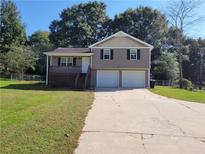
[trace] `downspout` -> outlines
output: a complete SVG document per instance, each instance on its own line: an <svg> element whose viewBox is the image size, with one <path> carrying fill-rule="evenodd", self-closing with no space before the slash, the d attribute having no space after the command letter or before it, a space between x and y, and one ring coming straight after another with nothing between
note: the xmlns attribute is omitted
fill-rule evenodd
<svg viewBox="0 0 205 154"><path fill-rule="evenodd" d="M92 73L92 68L93 58L92 60L93 56L92 58L93 55L91 55L90 58L90 83L89 84L91 85L88 85L92 88L93 88L92 84L93 86L92 81L93 80ZM91 47L90 50L91 54L93 51Z"/></svg>
<svg viewBox="0 0 205 154"><path fill-rule="evenodd" d="M150 67L148 70L148 88L150 88Z"/></svg>
<svg viewBox="0 0 205 154"><path fill-rule="evenodd" d="M149 52L149 63L148 76L148 88L150 88L150 76L151 62L151 51L152 49L150 47Z"/></svg>
<svg viewBox="0 0 205 154"><path fill-rule="evenodd" d="M90 68L92 68L92 54L90 57ZM92 48L90 48L90 52L92 53Z"/></svg>

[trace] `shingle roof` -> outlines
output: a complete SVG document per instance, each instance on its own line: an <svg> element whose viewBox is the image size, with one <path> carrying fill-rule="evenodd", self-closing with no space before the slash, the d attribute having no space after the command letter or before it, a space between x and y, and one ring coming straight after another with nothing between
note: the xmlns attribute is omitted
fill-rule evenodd
<svg viewBox="0 0 205 154"><path fill-rule="evenodd" d="M88 48L58 48L53 51L51 52L56 53L86 53L90 52L90 49Z"/></svg>

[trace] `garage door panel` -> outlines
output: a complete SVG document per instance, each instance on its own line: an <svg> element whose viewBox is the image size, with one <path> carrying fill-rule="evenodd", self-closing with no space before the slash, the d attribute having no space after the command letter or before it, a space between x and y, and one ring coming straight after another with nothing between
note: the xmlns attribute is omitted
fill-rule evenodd
<svg viewBox="0 0 205 154"><path fill-rule="evenodd" d="M107 70L98 70L97 73L97 87L102 88L117 88L119 84L119 71Z"/></svg>
<svg viewBox="0 0 205 154"><path fill-rule="evenodd" d="M122 71L122 87L127 88L140 88L145 87L145 71Z"/></svg>

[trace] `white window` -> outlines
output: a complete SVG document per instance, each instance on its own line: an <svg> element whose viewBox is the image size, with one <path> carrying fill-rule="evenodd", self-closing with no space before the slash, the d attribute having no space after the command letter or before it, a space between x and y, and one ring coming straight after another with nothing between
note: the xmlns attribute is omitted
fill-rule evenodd
<svg viewBox="0 0 205 154"><path fill-rule="evenodd" d="M111 56L110 53L111 55L110 49L104 49L103 55L103 59L108 60L112 57Z"/></svg>
<svg viewBox="0 0 205 154"><path fill-rule="evenodd" d="M136 60L137 58L137 49L130 49L130 60Z"/></svg>
<svg viewBox="0 0 205 154"><path fill-rule="evenodd" d="M73 66L73 57L61 57L60 62L61 62L61 66Z"/></svg>
<svg viewBox="0 0 205 154"><path fill-rule="evenodd" d="M61 66L67 66L66 60L67 62L66 58L67 59L66 57L61 57L60 62L61 62Z"/></svg>

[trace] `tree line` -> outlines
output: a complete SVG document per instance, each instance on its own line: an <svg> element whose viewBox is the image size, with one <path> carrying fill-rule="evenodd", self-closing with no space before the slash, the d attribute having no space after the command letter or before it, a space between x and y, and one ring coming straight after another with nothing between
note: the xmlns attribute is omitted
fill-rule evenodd
<svg viewBox="0 0 205 154"><path fill-rule="evenodd" d="M169 6L170 10L167 16L158 10L150 7L141 6L134 9L130 8L122 13L118 14L112 19L106 14L106 7L105 3L96 1L84 3L81 3L65 9L60 13L60 19L52 21L49 27L50 31L36 31L30 36L26 38L25 28L20 19L20 15L15 4L11 1L7 1L3 0L1 3L1 27L0 50L1 70L6 71L20 73L24 73L24 72L36 74L45 75L45 59L43 52L49 51L57 47L86 47L116 32L121 30L154 46L151 57L152 61L152 66L151 70L152 78L158 80L167 80L172 81L181 80L185 78L189 80L196 85L203 84L205 81L205 69L204 65L205 57L202 50L205 45L205 39L198 38L198 39L191 38L185 35L183 25L180 26L176 25L176 20L178 21L180 13L178 15L174 14L174 10L179 6L181 11L183 7L192 8L193 11L199 5L192 5L188 6L187 4L196 4L191 1L185 4L185 0L178 1L178 5L172 4ZM175 24L170 24L171 18L175 23ZM191 12L187 12L185 11L189 16Z"/></svg>

